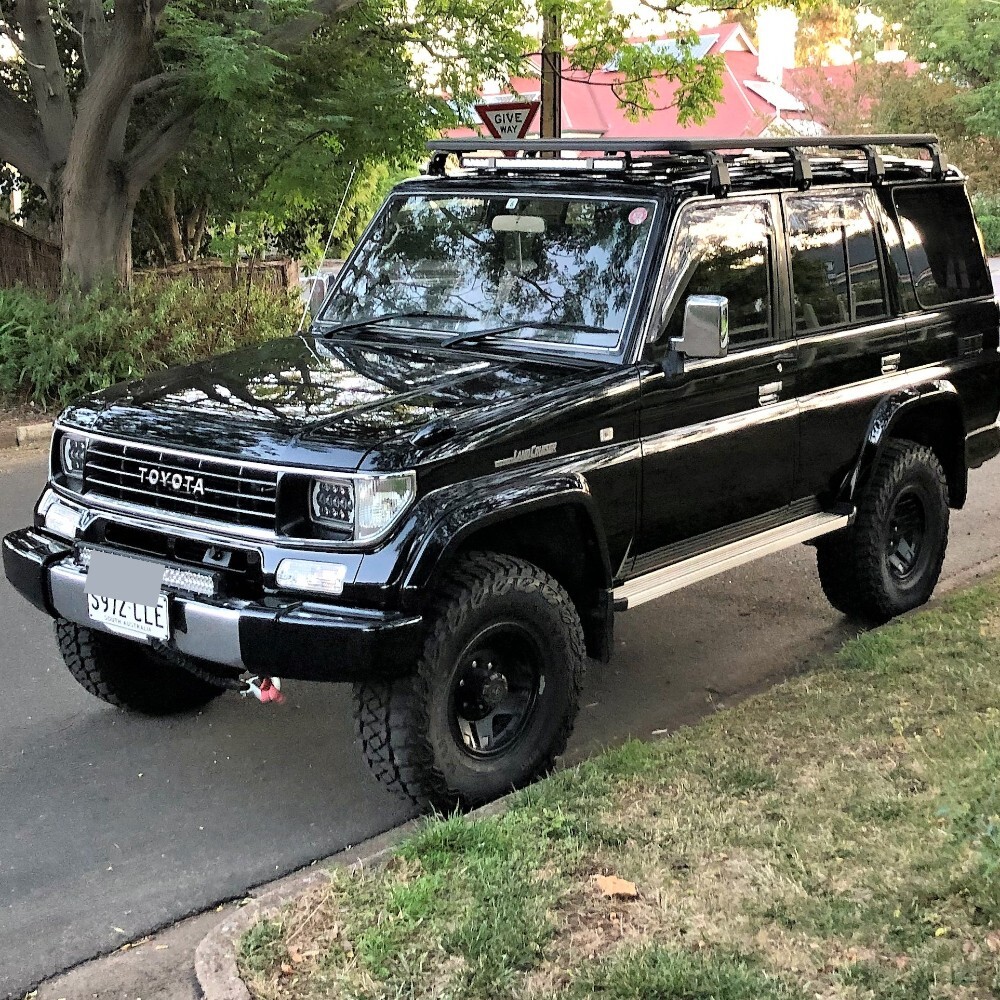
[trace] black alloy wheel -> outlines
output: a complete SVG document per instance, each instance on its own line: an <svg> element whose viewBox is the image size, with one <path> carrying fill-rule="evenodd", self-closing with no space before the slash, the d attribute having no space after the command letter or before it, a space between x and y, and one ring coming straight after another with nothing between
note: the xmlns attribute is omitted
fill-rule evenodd
<svg viewBox="0 0 1000 1000"><path fill-rule="evenodd" d="M923 544L926 531L926 514L920 494L912 488L904 490L898 495L889 518L889 525L886 557L891 572L899 581L905 581L917 570L925 551Z"/></svg>
<svg viewBox="0 0 1000 1000"><path fill-rule="evenodd" d="M486 758L501 754L518 739L533 714L545 681L539 643L521 623L499 622L484 629L475 637L460 657L450 696L450 709L456 741L472 756Z"/></svg>

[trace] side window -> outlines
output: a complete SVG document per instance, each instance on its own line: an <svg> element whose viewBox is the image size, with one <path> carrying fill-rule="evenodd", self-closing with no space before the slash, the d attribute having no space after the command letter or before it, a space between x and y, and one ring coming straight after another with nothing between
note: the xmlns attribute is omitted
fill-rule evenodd
<svg viewBox="0 0 1000 1000"><path fill-rule="evenodd" d="M993 293L968 199L963 188L951 185L896 189L893 198L900 224L906 254L919 304L925 308L941 304Z"/></svg>
<svg viewBox="0 0 1000 1000"><path fill-rule="evenodd" d="M672 276L672 283L661 314L666 323L655 345L659 354L667 349L670 338L682 336L685 299L692 294L723 295L729 299L730 350L764 342L772 337L772 309L773 293L771 285L772 232L770 207L767 201L697 203L681 209L667 263L667 275Z"/></svg>
<svg viewBox="0 0 1000 1000"><path fill-rule="evenodd" d="M787 200L787 212L796 330L802 332L867 321L888 315L887 297L873 221L861 196L798 197Z"/></svg>

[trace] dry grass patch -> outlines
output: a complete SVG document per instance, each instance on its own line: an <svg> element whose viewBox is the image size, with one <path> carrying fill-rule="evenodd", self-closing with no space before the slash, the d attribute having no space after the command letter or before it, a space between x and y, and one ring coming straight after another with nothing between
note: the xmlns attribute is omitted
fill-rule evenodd
<svg viewBox="0 0 1000 1000"><path fill-rule="evenodd" d="M322 997L552 1000L593 996L739 1000L986 999L1000 991L1000 713L1000 632L994 626L1000 588L994 584L849 643L829 669L795 680L664 741L627 745L525 791L506 815L485 821L434 820L382 870L358 873L332 871L329 886L306 895L275 920L258 925L242 942L241 967L259 1000L311 1000ZM608 897L595 876L614 876L636 889Z"/></svg>

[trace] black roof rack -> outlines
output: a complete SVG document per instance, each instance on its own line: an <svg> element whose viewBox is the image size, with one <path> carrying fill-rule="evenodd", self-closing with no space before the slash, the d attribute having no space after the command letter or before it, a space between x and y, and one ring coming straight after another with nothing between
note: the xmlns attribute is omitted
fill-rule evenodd
<svg viewBox="0 0 1000 1000"><path fill-rule="evenodd" d="M653 153L698 157L711 169L710 187L721 197L730 189L728 167L720 154L725 150L736 155L745 150L786 152L792 160L794 179L798 186L806 189L812 181L812 168L804 149L850 150L862 153L867 160L869 180L878 183L885 175L885 165L877 147L924 150L929 153L931 173L935 179L942 179L948 170L935 134L880 134L876 135L843 135L772 137L668 138L635 139L631 138L497 139L474 138L435 140L427 143L432 155L429 167L430 174L443 175L449 154L489 153L523 153L525 158L535 158L541 153L582 152L603 155L586 160L583 165L605 170L613 161L618 170L630 171L636 168L635 153ZM575 159L544 160L533 165L547 170L578 166ZM523 159L510 162L493 159L482 162L489 169L517 169L516 163L525 164Z"/></svg>

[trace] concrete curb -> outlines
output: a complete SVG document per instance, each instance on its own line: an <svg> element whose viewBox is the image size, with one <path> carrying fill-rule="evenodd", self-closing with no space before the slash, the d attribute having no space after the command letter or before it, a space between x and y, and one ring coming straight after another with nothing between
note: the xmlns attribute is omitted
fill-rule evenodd
<svg viewBox="0 0 1000 1000"><path fill-rule="evenodd" d="M419 817L361 844L317 862L309 868L259 888L261 893L225 917L198 945L195 955L195 975L205 1000L251 1000L250 993L239 975L236 959L237 942L254 924L278 912L282 907L317 883L325 875L321 866L339 865L352 870L377 866L388 860L394 848L418 830L427 817ZM513 793L469 813L468 819L482 819L505 812L514 797Z"/></svg>
<svg viewBox="0 0 1000 1000"><path fill-rule="evenodd" d="M19 448L47 448L50 440L53 428L53 422L42 422L9 428L0 428L0 450Z"/></svg>

